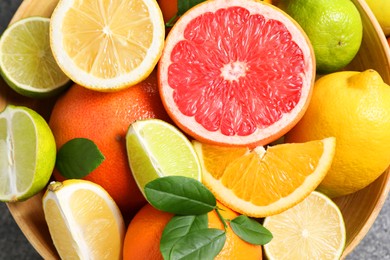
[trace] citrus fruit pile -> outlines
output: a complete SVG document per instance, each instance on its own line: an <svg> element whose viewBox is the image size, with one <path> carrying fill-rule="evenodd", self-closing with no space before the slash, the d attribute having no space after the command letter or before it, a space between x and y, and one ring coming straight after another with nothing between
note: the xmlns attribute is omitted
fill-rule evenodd
<svg viewBox="0 0 390 260"><path fill-rule="evenodd" d="M7 202L25 200L46 189L42 202L46 222L60 258L144 259L173 259L177 256L204 259L261 259L264 253L270 259L308 258L339 259L343 253L346 237L343 215L331 198L353 193L372 183L390 164L390 132L383 129L390 129L390 88L376 71L344 71L360 49L363 29L359 13L351 1L311 1L291 0L269 1L241 0L176 1L166 0L124 0L100 1L60 0L50 18L34 17L25 18L9 27L0 39L0 62L2 75L13 90L32 99L52 96L53 105L47 118L26 107L6 104L0 115L0 199ZM196 214L186 214L210 204L213 210ZM158 210L154 203L168 204L172 211ZM183 210L175 201L184 201L188 207ZM25 45L30 36L36 45Z"/></svg>

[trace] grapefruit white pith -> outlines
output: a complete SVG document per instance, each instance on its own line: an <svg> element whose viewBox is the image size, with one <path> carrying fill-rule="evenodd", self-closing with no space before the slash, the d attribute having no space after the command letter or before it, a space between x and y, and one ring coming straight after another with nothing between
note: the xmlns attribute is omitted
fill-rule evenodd
<svg viewBox="0 0 390 260"><path fill-rule="evenodd" d="M315 61L311 44L302 29L287 15L273 6L252 0L210 0L195 6L185 13L176 23L167 36L166 43L159 65L159 87L164 106L176 124L184 131L196 139L207 143L248 146L263 145L279 138L295 125L302 116L307 107L315 77Z"/></svg>

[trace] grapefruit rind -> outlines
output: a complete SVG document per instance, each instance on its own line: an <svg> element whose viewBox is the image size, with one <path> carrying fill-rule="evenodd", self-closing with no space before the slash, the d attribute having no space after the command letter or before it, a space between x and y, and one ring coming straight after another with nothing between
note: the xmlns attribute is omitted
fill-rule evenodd
<svg viewBox="0 0 390 260"><path fill-rule="evenodd" d="M166 39L166 43L158 66L159 76L159 88L163 103L168 113L174 122L185 132L196 139L202 142L214 144L244 146L249 146L254 147L260 145L264 145L276 140L287 132L300 120L308 106L311 97L312 89L315 79L315 61L313 48L308 38L300 26L285 13L273 6L256 1L240 0L216 0L212 1L207 1L197 5L188 11L178 20L170 31ZM287 27L292 36L292 40L298 44L302 51L305 58L304 62L305 74L300 76L302 80L301 98L294 108L290 112L283 115L281 119L268 127L261 129L257 128L254 133L246 136L242 135L224 135L219 131L210 131L205 128L196 121L194 116L185 116L179 109L174 100L174 90L169 86L168 69L171 63L170 55L178 42L184 39L184 32L188 24L199 15L209 12L214 12L218 9L239 6L247 8L252 13L258 13L269 19L280 21Z"/></svg>
<svg viewBox="0 0 390 260"><path fill-rule="evenodd" d="M336 140L334 137L329 137L322 140L323 144L323 153L320 158L317 165L313 171L304 181L304 182L291 193L270 204L263 206L256 205L251 202L238 197L233 191L225 186L220 179L216 179L207 169L204 163L204 159L202 151L202 144L196 141L192 142L199 157L202 169L202 181L212 192L217 199L235 211L251 217L262 218L280 213L294 206L303 200L314 191L325 177L330 167L334 157L335 152Z"/></svg>

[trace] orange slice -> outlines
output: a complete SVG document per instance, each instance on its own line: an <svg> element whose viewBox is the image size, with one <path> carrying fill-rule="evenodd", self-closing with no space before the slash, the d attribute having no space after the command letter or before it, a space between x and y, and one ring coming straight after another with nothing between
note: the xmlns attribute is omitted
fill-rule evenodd
<svg viewBox="0 0 390 260"><path fill-rule="evenodd" d="M246 148L225 147L205 144L195 141L194 146L200 160L202 168L202 181L213 193L218 200L239 213L254 217L263 217L277 214L299 203L311 193L320 183L324 178L333 160L336 141L333 136L325 139L301 143L280 144L268 147L266 151L261 145L253 150Z"/></svg>
<svg viewBox="0 0 390 260"><path fill-rule="evenodd" d="M51 182L46 192L43 197L43 208L46 221L54 244L62 260L63 259L121 259L125 230L125 225L121 213L113 200L105 190L100 186L92 182L84 180L67 180L63 182Z"/></svg>
<svg viewBox="0 0 390 260"><path fill-rule="evenodd" d="M54 57L61 68L74 82L91 89L102 91L112 91L124 88L140 82L150 74L159 60L164 43L165 31L164 22L160 8L155 0L120 0L104 1L60 0L52 15L51 20L50 32L51 46Z"/></svg>

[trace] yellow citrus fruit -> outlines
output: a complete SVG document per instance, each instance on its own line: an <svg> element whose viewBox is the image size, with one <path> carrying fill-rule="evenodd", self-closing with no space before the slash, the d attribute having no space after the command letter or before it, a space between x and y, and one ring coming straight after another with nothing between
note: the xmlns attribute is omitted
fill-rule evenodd
<svg viewBox="0 0 390 260"><path fill-rule="evenodd" d="M315 84L312 100L307 111L302 119L286 136L287 142L297 142L330 136L335 136L337 140L336 153L330 170L318 189L331 197L335 197L352 193L363 188L375 180L390 165L390 86L384 83L380 75L375 70L367 70L363 72L347 71L334 73L321 77Z"/></svg>
<svg viewBox="0 0 390 260"><path fill-rule="evenodd" d="M162 260L163 257L160 251L160 241L164 228L174 215L170 213L164 212L156 209L149 204L146 204L135 216L130 223L127 230L124 242L123 255L123 260ZM226 238L225 245L214 260L231 260L229 259L242 260L253 259L262 260L262 247L258 245L249 244L238 237L232 230L227 222L228 227L226 230ZM225 229L215 210L208 213L208 228ZM234 219L238 214L217 201L217 205L223 218L228 219Z"/></svg>
<svg viewBox="0 0 390 260"><path fill-rule="evenodd" d="M355 56L359 49L362 41L363 28L361 18L359 12L351 0L280 0L278 6L296 20L302 27L308 36L313 46L316 59L317 71L324 74L336 71L348 65Z"/></svg>
<svg viewBox="0 0 390 260"><path fill-rule="evenodd" d="M62 260L63 259L121 259L125 229L124 221L118 207L110 196L101 186L86 180L67 180L63 182L54 182L50 183L46 192L43 197L43 208L46 221L54 244Z"/></svg>
<svg viewBox="0 0 390 260"><path fill-rule="evenodd" d="M163 48L165 35L163 18L160 8L155 0L120 0L104 1L60 0L51 17L50 31L51 47L54 57L61 68L74 82L91 89L102 91L112 91L124 88L142 81L152 72L160 57Z"/></svg>
<svg viewBox="0 0 390 260"><path fill-rule="evenodd" d="M390 1L388 0L365 0L369 6L373 13L377 19L382 29L386 36L390 36Z"/></svg>
<svg viewBox="0 0 390 260"><path fill-rule="evenodd" d="M199 156L202 168L202 181L213 193L217 199L230 208L242 214L253 217L263 217L279 213L297 204L310 194L322 181L331 165L335 150L336 143L335 138L330 137L325 139L302 143L281 144L268 147L266 151L261 145L253 150L245 148L215 146L194 142L195 149Z"/></svg>
<svg viewBox="0 0 390 260"><path fill-rule="evenodd" d="M337 205L324 194L315 191L300 203L288 210L277 215L265 218L263 225L273 234L273 239L263 247L268 260L313 259L334 260L339 260L343 252L346 240L346 229L342 215Z"/></svg>

